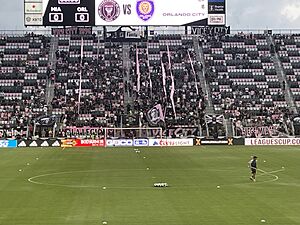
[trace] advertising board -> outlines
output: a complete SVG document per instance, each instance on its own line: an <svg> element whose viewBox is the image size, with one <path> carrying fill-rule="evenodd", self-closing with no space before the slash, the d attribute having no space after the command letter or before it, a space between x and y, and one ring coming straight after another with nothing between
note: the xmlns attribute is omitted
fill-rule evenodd
<svg viewBox="0 0 300 225"><path fill-rule="evenodd" d="M61 143L61 140L57 139L51 139L43 138L45 139L40 138L42 139L32 140L18 140L18 147L60 147Z"/></svg>
<svg viewBox="0 0 300 225"><path fill-rule="evenodd" d="M180 26L192 24L202 21L207 21L208 25L225 25L225 0L192 0L180 1L166 0L162 1L148 0L24 0L24 22L25 26L31 26L35 25L44 26ZM40 18L35 18L35 24L29 21L31 14L37 14ZM40 24L36 23L40 20Z"/></svg>
<svg viewBox="0 0 300 225"><path fill-rule="evenodd" d="M300 138L245 138L245 145L300 145Z"/></svg>
<svg viewBox="0 0 300 225"><path fill-rule="evenodd" d="M15 140L0 140L0 148L16 148L17 146L17 141Z"/></svg>
<svg viewBox="0 0 300 225"><path fill-rule="evenodd" d="M92 140L89 139L85 140L81 140L77 139L76 142L75 147L105 147L105 141L104 139Z"/></svg>
<svg viewBox="0 0 300 225"><path fill-rule="evenodd" d="M169 147L176 146L193 146L193 139L191 138L189 139L149 139L149 146L155 146L159 147L171 146Z"/></svg>
<svg viewBox="0 0 300 225"><path fill-rule="evenodd" d="M103 139L98 139L94 140L90 139L82 139L84 140L78 139L65 139L61 141L61 147L105 147L105 140Z"/></svg>
<svg viewBox="0 0 300 225"><path fill-rule="evenodd" d="M147 139L134 139L133 142L133 146L148 146L149 144L149 140Z"/></svg>
<svg viewBox="0 0 300 225"><path fill-rule="evenodd" d="M107 139L106 142L106 146L109 147L126 147L133 146L133 140L131 139L117 139L111 140L113 139Z"/></svg>
<svg viewBox="0 0 300 225"><path fill-rule="evenodd" d="M194 146L195 144L195 146L208 145L230 145L232 144L232 140L230 139L225 138L221 139L215 139L199 138L195 138Z"/></svg>

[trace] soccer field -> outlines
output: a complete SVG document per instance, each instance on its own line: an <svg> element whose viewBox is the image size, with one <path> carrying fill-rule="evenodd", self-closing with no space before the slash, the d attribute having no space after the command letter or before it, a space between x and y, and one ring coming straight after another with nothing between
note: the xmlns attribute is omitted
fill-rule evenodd
<svg viewBox="0 0 300 225"><path fill-rule="evenodd" d="M202 147L172 148L139 148L140 153L136 153L133 148L76 148L63 150L59 148L28 148L8 150L0 149L0 225L96 225L101 224L105 221L109 225L252 225L260 224L287 225L295 225L300 224L300 147L286 147L200 146ZM250 173L247 164L253 154L258 155L258 168L266 172L259 172L255 183L249 180ZM170 186L166 188L153 188L155 182L167 182Z"/></svg>

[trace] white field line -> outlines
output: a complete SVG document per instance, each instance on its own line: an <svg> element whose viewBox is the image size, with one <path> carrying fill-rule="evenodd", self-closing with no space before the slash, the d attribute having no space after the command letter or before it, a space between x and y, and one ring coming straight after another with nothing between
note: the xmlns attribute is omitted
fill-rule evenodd
<svg viewBox="0 0 300 225"><path fill-rule="evenodd" d="M102 188L102 185L71 185L65 184L45 183L36 181L34 180L43 177L57 175L65 174L80 173L99 172L116 171L146 171L146 169L105 169L103 170L92 170L72 171L68 171L51 173L43 174L31 177L26 180L31 183L40 185L53 186L61 187L78 188ZM277 181L279 178L278 176L273 174L274 173L280 172L286 170L284 169L276 170L267 172L260 169L256 169L264 174L260 174L256 176L261 176L268 175L273 177L275 179L265 181L255 182L258 183L265 183ZM152 187L108 187L106 188L113 189L133 189L150 188L154 188ZM202 170L204 171L203 167L202 169L153 169L153 171L166 170L174 171L175 170L188 170L193 171ZM229 186L243 184L247 184L245 183L236 183L234 184L223 184L223 186ZM189 187L191 188L202 187L198 185L187 185L183 187ZM208 169L206 170L213 171L226 171L224 170L212 169ZM231 170L225 170L228 171L233 171ZM182 187L178 187L176 188L180 188Z"/></svg>

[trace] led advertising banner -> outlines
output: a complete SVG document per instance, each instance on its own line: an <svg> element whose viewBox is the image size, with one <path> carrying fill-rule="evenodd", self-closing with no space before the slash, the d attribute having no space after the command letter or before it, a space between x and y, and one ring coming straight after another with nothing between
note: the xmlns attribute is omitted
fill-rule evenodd
<svg viewBox="0 0 300 225"><path fill-rule="evenodd" d="M191 23L195 21L206 19L208 13L207 0L191 0L181 1L165 0L161 1L155 0L137 0L133 1L125 0L95 0L96 5L95 8L96 25L105 25L109 26L116 25L134 25L141 26L150 25L154 26L169 25L173 25L177 26Z"/></svg>
<svg viewBox="0 0 300 225"><path fill-rule="evenodd" d="M208 25L225 25L226 23L226 19L225 15L226 9L225 0L208 0Z"/></svg>
<svg viewBox="0 0 300 225"><path fill-rule="evenodd" d="M180 26L194 24L201 21L208 25L225 25L225 0L187 0L183 1L165 0L76 0L24 0L24 22L25 26Z"/></svg>

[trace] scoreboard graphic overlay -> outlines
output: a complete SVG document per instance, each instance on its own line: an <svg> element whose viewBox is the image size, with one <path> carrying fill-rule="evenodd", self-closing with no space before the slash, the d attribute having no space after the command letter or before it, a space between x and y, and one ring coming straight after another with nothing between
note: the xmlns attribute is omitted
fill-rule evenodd
<svg viewBox="0 0 300 225"><path fill-rule="evenodd" d="M221 26L225 25L226 20L225 11L225 0L186 0L182 1L166 0L24 0L24 25L27 26L122 26L126 25L137 26L182 26L196 23L201 21L207 25Z"/></svg>

